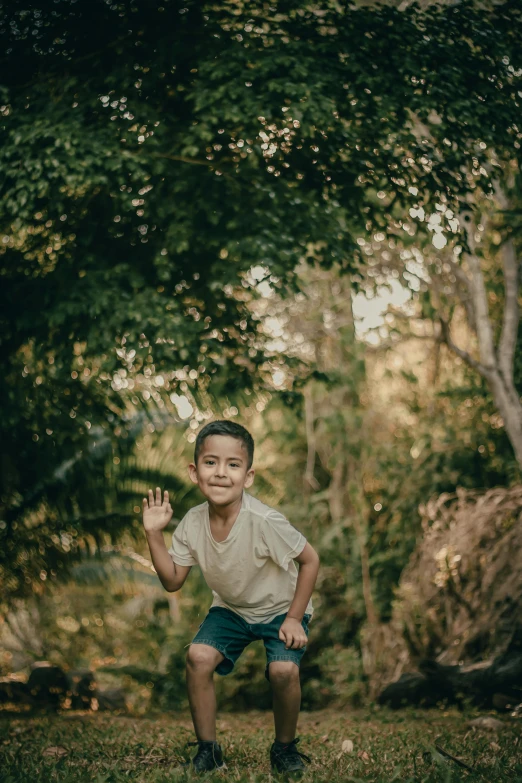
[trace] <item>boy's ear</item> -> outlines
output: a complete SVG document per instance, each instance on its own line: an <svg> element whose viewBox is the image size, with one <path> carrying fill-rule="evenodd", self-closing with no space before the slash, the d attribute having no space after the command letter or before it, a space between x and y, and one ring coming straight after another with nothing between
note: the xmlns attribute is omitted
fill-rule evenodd
<svg viewBox="0 0 522 783"><path fill-rule="evenodd" d="M197 471L196 465L194 463L190 463L188 467L188 471L190 480L195 484L198 484L198 480Z"/></svg>
<svg viewBox="0 0 522 783"><path fill-rule="evenodd" d="M254 480L255 472L253 468L250 468L247 472L245 479L244 486L246 488L248 488L252 486Z"/></svg>

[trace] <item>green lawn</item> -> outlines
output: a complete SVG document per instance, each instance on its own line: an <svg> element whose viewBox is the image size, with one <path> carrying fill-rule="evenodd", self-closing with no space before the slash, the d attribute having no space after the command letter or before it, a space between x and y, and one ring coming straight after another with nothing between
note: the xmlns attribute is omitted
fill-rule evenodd
<svg viewBox="0 0 522 783"><path fill-rule="evenodd" d="M347 710L303 713L300 720L301 750L313 758L305 780L377 783L453 783L457 781L522 782L522 724L506 719L506 728L498 734L470 728L466 722L471 718L454 711L396 711ZM187 773L175 769L186 757L185 743L194 739L188 714L150 716L143 718L80 713L34 716L0 712L0 780L4 783L46 783L50 781L92 781L96 783L118 783L129 780L156 783L186 779ZM270 713L251 712L239 714L223 714L219 722L219 736L226 752L229 780L244 782L266 780L269 775L268 751L273 735ZM451 760L445 762L435 750L437 744L475 770L469 773ZM353 752L341 752L344 739L353 741ZM222 774L215 773L207 777L222 779Z"/></svg>

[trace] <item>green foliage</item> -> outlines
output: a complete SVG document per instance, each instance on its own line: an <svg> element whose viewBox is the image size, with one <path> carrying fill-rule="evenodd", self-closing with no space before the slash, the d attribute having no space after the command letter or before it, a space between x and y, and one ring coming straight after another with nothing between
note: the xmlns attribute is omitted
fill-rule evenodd
<svg viewBox="0 0 522 783"><path fill-rule="evenodd" d="M141 499L151 485L168 484L172 500L181 515L195 500L194 488L188 486L176 461L176 451L184 447L184 425L171 424L167 437L157 441L153 456L148 452L151 447L146 425L161 432L166 422L158 415L148 418L142 414L112 424L112 430L99 424L88 429L85 436L68 436L60 427L48 437L31 441L33 462L29 462L29 454L22 448L13 453L10 465L14 464L25 473L15 478L24 483L18 492L14 492L14 476L4 476L10 483L5 491L11 490L10 504L5 502L9 496L4 497L4 519L0 525L0 576L4 587L2 599L8 602L18 597L41 593L46 582L51 583L66 576L74 563L93 554L106 544L124 534L141 534ZM79 581L87 576L88 565L75 575ZM64 457L60 465L53 462L57 455ZM84 439L83 449L78 441Z"/></svg>
<svg viewBox="0 0 522 783"><path fill-rule="evenodd" d="M333 703L341 707L358 707L367 699L367 692L360 654L355 645L344 647L340 645L322 647L314 662L318 676L311 676L306 679L303 691L303 708L308 709L321 708L329 704ZM306 667L304 672L306 676Z"/></svg>
<svg viewBox="0 0 522 783"><path fill-rule="evenodd" d="M33 497L52 528L89 514L91 533L100 528L102 516L64 482L74 514L50 489L62 467L91 449L92 431L127 435L137 408L176 414L169 395L188 389L236 398L260 379L264 357L250 303L259 295L249 271L255 264L272 287L295 286L295 265L303 258L353 271L358 252L357 236L375 227L387 230L391 214L405 214L413 203L433 204L443 195L450 204L477 187L477 177L462 176L470 163L487 171L492 147L499 161L519 158L520 9L515 2L496 4L485 14L471 2L430 8L348 7L328 2L309 9L292 0L280 0L271 6L188 2L113 4L66 0L59 5L5 3L0 12L2 131L1 167L0 366L2 373L2 528L20 549ZM11 589L19 593L28 585L23 567ZM111 531L115 533L130 520L121 512ZM479 186L487 192L490 180L485 176Z"/></svg>

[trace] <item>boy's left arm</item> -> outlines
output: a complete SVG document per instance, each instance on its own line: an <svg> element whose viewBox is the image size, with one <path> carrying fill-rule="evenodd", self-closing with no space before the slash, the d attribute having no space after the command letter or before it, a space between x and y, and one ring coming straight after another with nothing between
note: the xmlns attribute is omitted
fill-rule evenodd
<svg viewBox="0 0 522 783"><path fill-rule="evenodd" d="M284 641L286 649L301 649L307 644L307 637L301 624L304 614L314 588L319 568L319 556L309 543L307 543L299 556L293 559L300 565L294 598L284 621L279 631L279 638Z"/></svg>

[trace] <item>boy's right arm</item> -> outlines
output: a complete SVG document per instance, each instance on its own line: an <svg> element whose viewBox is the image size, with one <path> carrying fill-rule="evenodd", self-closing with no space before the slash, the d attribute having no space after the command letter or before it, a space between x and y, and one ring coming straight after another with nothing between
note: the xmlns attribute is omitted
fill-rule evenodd
<svg viewBox="0 0 522 783"><path fill-rule="evenodd" d="M168 491L164 491L163 502L160 488L156 488L156 497L150 489L147 497L143 499L143 522L154 567L162 584L167 591L174 592L180 589L190 572L191 566L181 566L174 563L166 547L162 531L167 525L172 517L173 511L169 501Z"/></svg>

